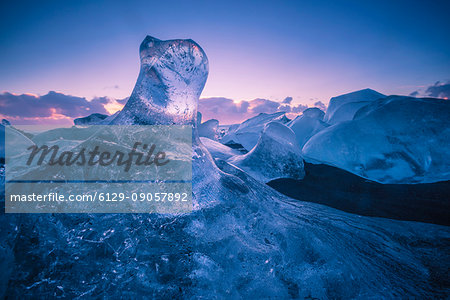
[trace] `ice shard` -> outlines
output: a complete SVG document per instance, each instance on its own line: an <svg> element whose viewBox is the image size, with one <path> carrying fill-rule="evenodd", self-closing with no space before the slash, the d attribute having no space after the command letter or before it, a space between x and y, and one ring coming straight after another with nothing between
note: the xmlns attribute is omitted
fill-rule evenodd
<svg viewBox="0 0 450 300"><path fill-rule="evenodd" d="M303 161L301 155L301 150L297 142L295 134L289 127L277 122L272 122L267 124L257 144L251 151L244 155L236 156L228 160L228 162L242 169L256 179L264 183L266 183L272 180L282 178L302 179L304 175Z"/></svg>
<svg viewBox="0 0 450 300"><path fill-rule="evenodd" d="M215 119L212 119L198 125L198 133L200 137L205 137L213 140L217 140L218 136L219 121Z"/></svg>
<svg viewBox="0 0 450 300"><path fill-rule="evenodd" d="M293 120L286 124L290 128L294 131L300 150L304 145L311 137L325 128L329 125L322 121L324 116L324 112L318 108L309 108L304 111L302 115L298 116Z"/></svg>
<svg viewBox="0 0 450 300"><path fill-rule="evenodd" d="M331 98L326 113L324 117L324 121L330 124L334 124L340 120L346 118L349 113L348 111L353 111L354 105L347 106L347 109L343 109L338 112L339 108L345 105L350 103L367 102L371 102L380 99L385 98L386 96L378 92L371 89L365 89L357 91ZM334 115L337 113L336 117Z"/></svg>
<svg viewBox="0 0 450 300"><path fill-rule="evenodd" d="M221 143L230 145L234 144L238 144L242 145L245 150L250 151L257 143L265 126L269 123L275 121L285 124L290 120L286 118L285 112L278 112L270 114L262 113L256 116L246 120L242 124L234 125L229 128L228 133L221 139Z"/></svg>
<svg viewBox="0 0 450 300"><path fill-rule="evenodd" d="M202 144L206 147L208 151L212 156L215 159L227 160L232 157L241 155L243 154L239 151L231 148L221 143L211 139L204 137L200 137L200 140Z"/></svg>
<svg viewBox="0 0 450 300"><path fill-rule="evenodd" d="M77 125L90 125L99 123L109 117L106 115L98 113L94 113L88 116L74 119L74 124Z"/></svg>

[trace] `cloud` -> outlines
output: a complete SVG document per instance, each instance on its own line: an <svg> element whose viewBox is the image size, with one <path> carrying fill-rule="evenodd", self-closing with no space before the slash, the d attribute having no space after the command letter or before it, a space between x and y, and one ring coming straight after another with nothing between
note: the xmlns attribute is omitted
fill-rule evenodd
<svg viewBox="0 0 450 300"><path fill-rule="evenodd" d="M288 97L280 102L267 99L260 99L260 98L249 101L243 101L237 102L231 99L215 97L217 98L200 98L198 110L202 113L202 119L206 121L210 119L218 119L223 124L230 124L239 123L260 113L265 113L286 112L289 117L295 117L295 114L299 114L309 107L307 105L299 104L297 106L291 105L292 97Z"/></svg>
<svg viewBox="0 0 450 300"><path fill-rule="evenodd" d="M291 97L287 97L281 102L284 104L290 104L292 102L293 98Z"/></svg>
<svg viewBox="0 0 450 300"><path fill-rule="evenodd" d="M52 91L47 94L42 96L30 94L24 94L18 95L6 92L0 94L0 99L1 117L13 121L13 124L38 123L59 120L63 123L71 122L74 118L83 117L93 113L110 114L106 107L117 101L107 97L98 97L88 101L86 98L73 96Z"/></svg>
<svg viewBox="0 0 450 300"><path fill-rule="evenodd" d="M309 107L306 105L300 104L294 107L292 107L292 112L295 113L301 113Z"/></svg>
<svg viewBox="0 0 450 300"><path fill-rule="evenodd" d="M318 101L314 103L314 106L324 111L326 111L327 107L326 106L323 102L319 101Z"/></svg>
<svg viewBox="0 0 450 300"><path fill-rule="evenodd" d="M6 92L0 94L0 117L8 120L15 124L73 124L73 119L87 116L93 113L111 114L120 109L126 104L129 98L119 99L114 99L106 97L99 97L89 100L83 97L77 97L52 91L47 94L42 96L30 94L23 94L19 95ZM239 123L247 119L262 113L266 113L285 112L289 118L293 118L309 107L303 104L292 105L293 97L287 97L280 102L267 99L258 98L253 100L237 102L228 98L216 97L214 98L204 98L199 100L199 105L198 110L203 114L203 120L217 119L223 124L230 124Z"/></svg>
<svg viewBox="0 0 450 300"><path fill-rule="evenodd" d="M422 86L417 90L409 94L409 96L414 97L430 97L447 99L450 98L450 80L445 83L438 81L436 83L430 86L426 87L427 86Z"/></svg>
<svg viewBox="0 0 450 300"><path fill-rule="evenodd" d="M249 109L251 110L252 114L267 113L272 113L277 112L279 107L280 107L280 103L271 100L263 99L254 99L256 100L251 100L249 103Z"/></svg>
<svg viewBox="0 0 450 300"><path fill-rule="evenodd" d="M446 83L442 83L438 81L433 85L428 87L425 93L428 96L439 98L443 98L448 99L450 96L450 81Z"/></svg>

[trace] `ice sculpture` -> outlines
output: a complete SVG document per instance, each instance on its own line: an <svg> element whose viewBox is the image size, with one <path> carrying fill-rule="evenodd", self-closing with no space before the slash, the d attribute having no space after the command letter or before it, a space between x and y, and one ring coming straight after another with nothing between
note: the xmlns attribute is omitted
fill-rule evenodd
<svg viewBox="0 0 450 300"><path fill-rule="evenodd" d="M140 73L131 96L123 109L112 122L112 124L139 124L143 125L164 124L194 124L197 114L197 102L207 78L208 70L208 63L206 55L202 49L192 40L176 40L162 41L148 35L140 45L140 54L141 64Z"/></svg>
<svg viewBox="0 0 450 300"><path fill-rule="evenodd" d="M443 226L357 216L319 205L295 200L286 197L222 160L217 161L218 168L198 138L194 135L193 164L193 193L195 208L193 213L178 215L136 214L97 214L1 215L0 230L1 281L0 296L11 298L124 298L254 298L396 298L400 297L425 298L446 298L448 284L442 281L448 276L450 230ZM132 97L113 123L120 124L192 124L195 120L198 97L207 75L207 59L200 47L190 40L161 41L147 37L143 44L141 73Z"/></svg>
<svg viewBox="0 0 450 300"><path fill-rule="evenodd" d="M263 130L265 125L273 121L277 121L284 124L289 121L286 116L284 112L278 112L272 114L260 113L260 114L245 121L239 125L230 127L228 133L220 140L224 144L239 144L243 146L248 152L256 145Z"/></svg>
<svg viewBox="0 0 450 300"><path fill-rule="evenodd" d="M297 143L296 137L293 131L281 123L274 122L267 124L256 146L251 151L244 155L234 157L229 159L228 162L242 169L256 179L265 183L275 179L282 178L302 179L304 176L303 161L301 155L301 151Z"/></svg>
<svg viewBox="0 0 450 300"><path fill-rule="evenodd" d="M318 132L329 126L324 122L322 121L324 116L324 112L318 108L309 108L304 111L302 115L298 116L293 120L286 124L290 128L294 131L300 150L306 142L315 134Z"/></svg>
<svg viewBox="0 0 450 300"><path fill-rule="evenodd" d="M324 118L324 121L330 124L336 123L337 121L333 121L334 115L339 108L344 105L349 103L358 102L371 102L386 97L386 96L371 89L365 89L357 91L346 94L331 98ZM336 117L337 120L342 117ZM344 111L343 111L345 115L345 109Z"/></svg>
<svg viewBox="0 0 450 300"><path fill-rule="evenodd" d="M362 108L356 113L354 120L334 125L322 131L310 139L303 148L303 155L309 160L332 165L351 172L362 177L382 183L427 183L446 180L450 180L450 106L447 101L438 99L424 99L396 96L390 96Z"/></svg>

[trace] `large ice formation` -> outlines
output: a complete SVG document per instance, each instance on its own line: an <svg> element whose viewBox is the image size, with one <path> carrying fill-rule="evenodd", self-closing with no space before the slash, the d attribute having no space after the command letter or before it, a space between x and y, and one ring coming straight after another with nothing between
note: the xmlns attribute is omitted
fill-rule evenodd
<svg viewBox="0 0 450 300"><path fill-rule="evenodd" d="M112 124L139 124L143 125L166 124L194 124L197 114L197 102L207 78L208 70L208 63L206 55L202 49L193 40L174 40L164 41L148 36L141 42L140 49L141 68L137 82L131 95L124 108L112 122Z"/></svg>
<svg viewBox="0 0 450 300"><path fill-rule="evenodd" d="M222 160L215 161L194 135L193 152L193 196L195 205L193 213L178 215L138 214L1 214L0 231L1 280L0 295L10 298L32 298L37 295L41 298L186 298L320 298L445 298L448 294L448 282L450 231L448 227L434 225L357 216L319 205L290 199ZM197 100L207 76L207 59L202 49L191 40L161 41L147 36L141 47L142 68L139 78L130 100L113 122L117 124L194 124L196 118Z"/></svg>
<svg viewBox="0 0 450 300"><path fill-rule="evenodd" d="M322 121L324 116L324 112L318 108L309 108L304 111L302 115L298 116L293 120L286 124L295 134L300 150L306 142L314 135L328 126L325 122Z"/></svg>
<svg viewBox="0 0 450 300"><path fill-rule="evenodd" d="M244 155L236 156L228 160L228 162L238 167L246 172L256 179L265 183L275 179L282 178L302 179L304 176L303 161L301 155L301 151L297 143L296 137L294 132L286 126L277 122L272 122L267 124L257 144L251 151Z"/></svg>
<svg viewBox="0 0 450 300"><path fill-rule="evenodd" d="M382 183L427 183L446 180L450 180L450 112L450 105L446 100L436 99L425 99L397 96L391 96L387 98L376 101L360 109L356 114L353 121L349 121L334 125L313 136L303 147L303 155L309 160L332 165L369 179Z"/></svg>
<svg viewBox="0 0 450 300"><path fill-rule="evenodd" d="M365 89L357 91L335 97L331 98L324 118L324 121L330 124L336 124L339 120L350 119L351 112L355 110L355 107L360 107L361 103L348 106L338 111L338 109L345 105L350 103L367 102L371 102L386 97L386 96L371 89Z"/></svg>
<svg viewBox="0 0 450 300"><path fill-rule="evenodd" d="M239 144L243 146L249 152L257 143L266 124L275 121L285 124L289 121L286 116L284 112L278 112L270 114L262 113L258 115L249 119L238 125L235 125L229 128L228 133L220 140L224 144Z"/></svg>

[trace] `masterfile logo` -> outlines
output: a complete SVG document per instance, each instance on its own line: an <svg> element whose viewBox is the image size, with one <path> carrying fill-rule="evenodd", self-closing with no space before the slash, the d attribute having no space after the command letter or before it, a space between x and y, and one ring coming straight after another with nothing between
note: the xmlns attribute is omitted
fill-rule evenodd
<svg viewBox="0 0 450 300"><path fill-rule="evenodd" d="M186 212L192 210L192 127L180 125L124 126L92 125L92 126L64 128L48 128L38 131L32 126L7 126L5 131L6 151L6 159L5 212L10 213L68 213L151 212L174 213Z"/></svg>
<svg viewBox="0 0 450 300"><path fill-rule="evenodd" d="M125 167L125 171L128 172L132 166L133 162L137 165L143 165L148 166L154 163L157 166L165 166L170 160L166 159L166 153L162 151L158 152L153 156L156 146L155 144L151 145L136 142L130 152L126 153L118 150L113 154L109 151L100 152L98 146L91 150L82 147L78 152L66 151L59 153L60 147L55 145L50 147L46 145L43 145L39 147L35 145L28 147L27 150L30 150L30 154L26 164L30 166L33 162L36 156L38 156L36 164L41 166L47 155L51 155L48 161L48 165L73 166L93 166L97 165L104 166L117 165L118 167L123 166ZM142 145L143 150L148 152L146 154L138 151L139 145ZM134 156L137 159L134 161Z"/></svg>

